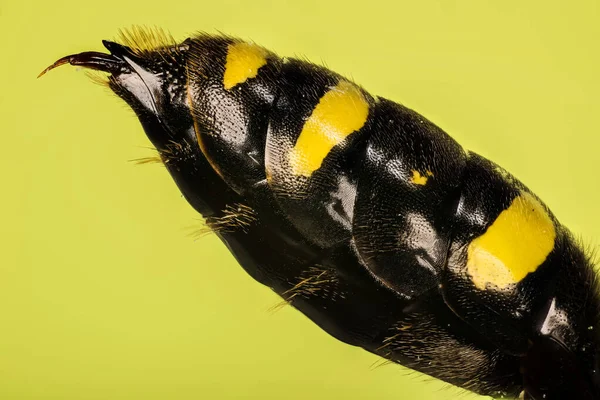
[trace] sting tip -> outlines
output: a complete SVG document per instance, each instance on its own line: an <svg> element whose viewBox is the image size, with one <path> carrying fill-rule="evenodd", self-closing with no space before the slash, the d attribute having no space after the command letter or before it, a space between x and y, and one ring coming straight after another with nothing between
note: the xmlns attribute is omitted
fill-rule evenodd
<svg viewBox="0 0 600 400"><path fill-rule="evenodd" d="M72 56L67 56L58 60L51 65L44 69L37 77L38 78L39 78L44 75L51 70L62 65L66 64L70 62L70 57Z"/></svg>

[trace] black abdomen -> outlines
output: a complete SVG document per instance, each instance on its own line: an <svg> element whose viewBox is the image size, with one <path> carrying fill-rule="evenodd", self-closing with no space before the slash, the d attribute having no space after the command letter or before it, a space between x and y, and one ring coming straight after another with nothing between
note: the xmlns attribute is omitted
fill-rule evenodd
<svg viewBox="0 0 600 400"><path fill-rule="evenodd" d="M561 232L551 213L524 185L493 163L464 149L438 127L417 113L389 100L373 96L354 83L325 68L298 59L283 59L257 45L226 38L202 37L189 40L188 67L188 102L194 116L197 139L204 155L219 176L267 221L285 233L286 229L299 232L304 246L311 246L317 254L328 255L342 248L351 249L360 264L377 282L403 299L412 302L440 288L446 303L466 321L503 349L517 353L524 349L526 336L525 326L530 326L540 308L542 295L527 289L539 266L546 282L554 276L552 255L556 238ZM491 312L498 323L505 325L507 334L497 335L495 324L482 324ZM533 239L531 233L541 229L541 237ZM523 257L528 260L523 265L512 262Z"/></svg>
<svg viewBox="0 0 600 400"><path fill-rule="evenodd" d="M152 36L145 34L125 45L103 42L110 53L88 52L62 57L43 72L67 63L108 72L108 86L132 107L181 192L251 276L267 286L333 336L401 364L475 392L496 396L566 398L565 392L578 398L595 398L582 382L590 377L597 386L598 288L591 260L547 208L528 188L492 161L464 149L433 123L402 105L372 95L349 80L325 68L297 59L283 59L259 46L223 36L200 35L180 43L147 43ZM555 363L541 364L543 351L552 351Z"/></svg>

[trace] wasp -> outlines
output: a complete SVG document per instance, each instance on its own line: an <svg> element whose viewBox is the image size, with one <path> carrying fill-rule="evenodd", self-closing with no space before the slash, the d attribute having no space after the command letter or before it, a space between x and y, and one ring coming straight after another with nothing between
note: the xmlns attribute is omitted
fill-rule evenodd
<svg viewBox="0 0 600 400"><path fill-rule="evenodd" d="M479 154L467 150L424 116L392 100L373 95L356 83L324 67L303 60L279 56L258 44L223 35L199 34L179 43L162 34L137 30L117 42L102 41L107 53L93 51L62 57L41 74L66 63L108 73L106 85L132 108L163 163L185 198L225 244L248 274L271 289L334 338L474 393L500 398L600 400L600 289L591 256L541 200L512 174Z"/></svg>

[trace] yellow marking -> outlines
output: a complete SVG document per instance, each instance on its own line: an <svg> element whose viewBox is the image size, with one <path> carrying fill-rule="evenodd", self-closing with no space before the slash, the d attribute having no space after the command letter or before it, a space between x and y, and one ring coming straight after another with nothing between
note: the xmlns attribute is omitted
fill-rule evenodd
<svg viewBox="0 0 600 400"><path fill-rule="evenodd" d="M541 203L530 194L524 192L514 199L510 206L502 212L485 233L471 242L468 248L467 259L467 270L473 282L478 289L485 290L488 284L504 289L510 285L518 283L530 273L535 271L544 261L553 248L556 234L553 222Z"/></svg>
<svg viewBox="0 0 600 400"><path fill-rule="evenodd" d="M428 176L432 176L434 175L430 172L432 171L427 171L425 175L421 175L418 170L412 170L412 175L411 182L415 184L421 185L425 185L427 183L428 177Z"/></svg>
<svg viewBox="0 0 600 400"><path fill-rule="evenodd" d="M256 77L259 69L267 63L266 58L268 54L267 50L255 44L243 42L229 44L226 60L225 70L223 78L223 86L228 90L250 78Z"/></svg>
<svg viewBox="0 0 600 400"><path fill-rule="evenodd" d="M329 91L322 97L310 116L305 123L295 146L289 153L289 160L292 171L295 175L309 176L322 165L322 163L333 147L341 143L352 133L362 128L367 119L369 111L369 105L359 89L350 82L344 80L339 82L337 86Z"/></svg>

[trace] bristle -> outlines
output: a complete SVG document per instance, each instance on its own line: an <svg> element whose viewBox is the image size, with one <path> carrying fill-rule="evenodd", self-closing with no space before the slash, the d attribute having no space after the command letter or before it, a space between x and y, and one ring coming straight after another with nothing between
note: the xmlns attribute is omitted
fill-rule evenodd
<svg viewBox="0 0 600 400"><path fill-rule="evenodd" d="M493 355L475 347L461 344L461 349L458 355L449 349L455 349L458 342L456 338L448 336L431 318L428 322L423 319L424 314L419 316L408 316L391 327L388 333L381 342L381 346L375 351L379 355L394 362L399 362L404 366L443 380L454 379L464 379L460 386L470 388L480 388L480 382L478 378L487 373L486 366L490 366L490 359ZM398 361L398 356L402 356L402 362ZM412 320L416 317L417 324Z"/></svg>
<svg viewBox="0 0 600 400"><path fill-rule="evenodd" d="M85 73L88 78L94 83L99 85L103 87L109 88L109 80L107 74L103 72L92 70L85 70Z"/></svg>
<svg viewBox="0 0 600 400"><path fill-rule="evenodd" d="M132 162L138 165L151 164L157 163L158 164L163 164L164 162L160 152L155 148L151 147L143 147L150 150L153 152L153 155L129 160L127 161Z"/></svg>
<svg viewBox="0 0 600 400"><path fill-rule="evenodd" d="M400 336L400 333L396 334L395 335L386 337L382 342L383 344L375 350L378 352L390 346L392 342Z"/></svg>
<svg viewBox="0 0 600 400"><path fill-rule="evenodd" d="M378 359L371 364L370 369L373 370L389 365L394 364L394 362L388 359L384 358L379 358L381 359ZM389 354L388 357L390 356Z"/></svg>
<svg viewBox="0 0 600 400"><path fill-rule="evenodd" d="M388 347L406 331L412 328L413 326L412 324L404 323L399 323L392 328L392 332L398 332L390 336L385 337L382 342L382 344L378 349L377 347L377 351L379 351Z"/></svg>
<svg viewBox="0 0 600 400"><path fill-rule="evenodd" d="M205 219L205 225L200 228L195 228L191 235L196 239L203 237L208 234L214 232L219 232L219 233L240 231L247 232L249 228L257 219L256 215L253 209L241 203L236 203L232 205L227 205L220 216L213 216Z"/></svg>
<svg viewBox="0 0 600 400"><path fill-rule="evenodd" d="M283 300L275 304L267 309L267 312L275 314L273 313L275 313L286 307L288 305L290 305L290 302L286 300Z"/></svg>
<svg viewBox="0 0 600 400"><path fill-rule="evenodd" d="M314 296L334 299L337 297L343 297L343 294L336 291L339 282L335 271L325 267L317 265L318 266L311 267L300 275L293 287L282 294L282 296L288 303L293 301L295 297L300 296L307 299Z"/></svg>
<svg viewBox="0 0 600 400"><path fill-rule="evenodd" d="M169 141L164 149L160 150L159 154L161 158L165 164L175 163L177 161L184 162L185 160L189 160L195 157L195 155L189 142L185 140L181 142Z"/></svg>
<svg viewBox="0 0 600 400"><path fill-rule="evenodd" d="M576 242L579 246L579 247L583 249L585 255L590 264L598 271L600 261L597 244L591 243L591 241L584 239L583 235L578 235L576 238Z"/></svg>
<svg viewBox="0 0 600 400"><path fill-rule="evenodd" d="M128 160L135 163L139 165L148 164L158 163L159 164L163 164L163 162L160 156L151 156L147 157L144 157L136 159Z"/></svg>
<svg viewBox="0 0 600 400"><path fill-rule="evenodd" d="M153 147L144 147L151 150L154 154L150 156L129 160L139 165L146 164L155 164L167 165L172 163L177 160L182 161L194 154L190 152L190 147L187 142L181 143L171 141L165 145L164 149L159 150Z"/></svg>
<svg viewBox="0 0 600 400"><path fill-rule="evenodd" d="M280 295L284 299L268 309L269 312L276 312L288 305L291 305L296 298L300 297L305 299L309 299L313 297L328 298L332 300L339 298L345 298L345 293L338 291L338 287L339 281L335 271L323 266L317 265L310 268L302 273L295 281L289 282L292 287Z"/></svg>
<svg viewBox="0 0 600 400"><path fill-rule="evenodd" d="M240 203L237 203L233 205L227 205L222 216L216 217L211 217L206 220L208 226L210 226L213 231L224 232L231 232L239 230L246 231L252 223L256 221L256 216L252 208Z"/></svg>
<svg viewBox="0 0 600 400"><path fill-rule="evenodd" d="M191 237L196 241L208 235L213 233L213 230L209 227L211 226L206 225L206 222L204 221L202 226L200 227L196 226L192 226L188 228L191 232L187 235Z"/></svg>
<svg viewBox="0 0 600 400"><path fill-rule="evenodd" d="M119 30L119 35L118 42L131 48L135 52L142 55L148 52L163 48L176 46L178 44L175 40L169 33L158 27L132 26L131 28Z"/></svg>

